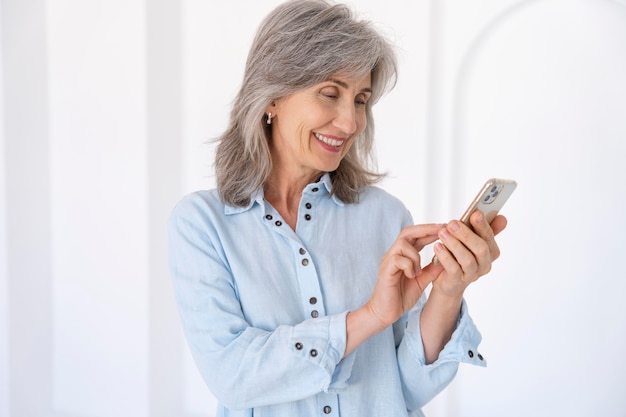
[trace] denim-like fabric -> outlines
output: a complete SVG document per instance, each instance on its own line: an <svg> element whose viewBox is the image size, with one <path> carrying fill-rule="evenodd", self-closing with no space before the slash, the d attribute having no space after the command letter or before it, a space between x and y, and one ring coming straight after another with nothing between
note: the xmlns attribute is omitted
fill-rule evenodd
<svg viewBox="0 0 626 417"><path fill-rule="evenodd" d="M260 189L246 208L224 206L215 190L197 192L184 197L173 211L169 223L170 267L177 301L184 331L200 373L219 402L218 416L341 416L345 417L382 416L420 416L420 408L447 386L457 372L459 361L485 366L484 358L476 350L481 338L469 315L464 301L456 330L435 364L425 365L418 318L426 298L395 324L363 344L349 356L342 359L346 344L346 314L366 303L374 287L381 258L404 226L413 223L410 214L400 201L379 188L369 187L362 191L358 204L346 204L329 195L332 187L327 173L319 182L307 186L302 194L296 231L292 230L264 198Z"/></svg>

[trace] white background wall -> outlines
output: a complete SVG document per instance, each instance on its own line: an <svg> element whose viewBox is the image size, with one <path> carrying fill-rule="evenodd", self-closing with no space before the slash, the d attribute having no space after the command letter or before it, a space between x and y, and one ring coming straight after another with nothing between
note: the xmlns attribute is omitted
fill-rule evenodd
<svg viewBox="0 0 626 417"><path fill-rule="evenodd" d="M0 0L0 387L0 417L60 416L212 416L215 403L195 371L181 335L167 272L165 222L172 205L186 192L212 186L212 147L204 143L225 129L229 105L239 84L247 50L259 21L278 1L213 2L196 0ZM505 209L511 224L500 240L503 254L491 274L467 291L471 312L485 339L480 348L490 364L487 369L462 366L454 383L425 410L430 417L558 415L620 417L626 413L626 312L622 307L626 284L623 262L626 202L626 76L626 4L617 0L480 0L399 1L351 0L356 9L376 22L399 46L400 78L397 88L376 106L378 165L391 175L382 185L404 200L418 222L440 222L458 216L487 176L514 177L520 185Z"/></svg>

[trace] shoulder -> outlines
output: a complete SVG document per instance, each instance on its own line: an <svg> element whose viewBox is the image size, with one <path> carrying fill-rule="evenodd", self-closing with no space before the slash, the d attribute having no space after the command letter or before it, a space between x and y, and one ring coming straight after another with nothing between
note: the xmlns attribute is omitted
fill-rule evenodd
<svg viewBox="0 0 626 417"><path fill-rule="evenodd" d="M396 210L400 212L404 212L408 210L400 199L381 188L374 186L368 186L363 189L359 195L359 201L355 204L371 207L380 207L389 210Z"/></svg>
<svg viewBox="0 0 626 417"><path fill-rule="evenodd" d="M196 191L182 197L173 208L170 215L170 222L177 220L185 220L194 223L203 219L223 215L225 209L225 205L221 200L216 189Z"/></svg>
<svg viewBox="0 0 626 417"><path fill-rule="evenodd" d="M347 204L348 210L360 214L365 217L368 221L379 224L384 227L390 226L390 222L398 225L402 227L413 223L412 217L408 209L400 199L381 188L374 186L367 186L360 192L358 201L353 204Z"/></svg>

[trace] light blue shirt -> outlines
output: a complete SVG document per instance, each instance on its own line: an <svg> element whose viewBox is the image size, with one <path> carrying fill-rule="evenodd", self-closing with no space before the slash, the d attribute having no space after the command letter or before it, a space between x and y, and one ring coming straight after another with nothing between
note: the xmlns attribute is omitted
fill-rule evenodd
<svg viewBox="0 0 626 417"><path fill-rule="evenodd" d="M421 416L421 408L450 383L461 361L484 366L486 362L477 350L481 337L469 316L464 302L455 332L435 363L426 366L421 338L419 317L426 298L395 324L362 344L350 355L342 359L346 346L346 314L360 307L369 299L376 282L380 260L404 226L412 224L410 213L399 200L379 188L369 187L362 192L357 204L346 204L330 194L333 185L327 173L318 183L307 185L302 194L295 233L282 219L279 213L264 199L262 190L258 191L246 208L234 207L223 204L215 190L197 192L184 197L173 211L169 223L171 273L184 331L199 371L220 404L217 415L221 417L257 417L340 416L344 417Z"/></svg>

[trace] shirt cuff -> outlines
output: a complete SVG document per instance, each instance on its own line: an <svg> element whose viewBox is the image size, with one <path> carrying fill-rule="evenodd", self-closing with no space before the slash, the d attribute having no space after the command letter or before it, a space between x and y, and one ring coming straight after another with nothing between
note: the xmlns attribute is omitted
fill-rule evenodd
<svg viewBox="0 0 626 417"><path fill-rule="evenodd" d="M478 350L478 346L483 338L469 315L466 300L463 300L456 328L448 342L440 353L436 361L428 365L426 364L420 326L420 317L426 300L424 297L410 316L407 324L406 335L410 350L417 361L421 366L429 366L436 367L444 363L453 362L459 362L471 364L484 367L487 365L485 358Z"/></svg>
<svg viewBox="0 0 626 417"><path fill-rule="evenodd" d="M352 354L343 359L347 343L346 326L346 319L348 312L342 313L307 321L307 326L301 325L295 326L291 339L293 353L310 361L325 370L328 376L328 382L322 390L326 392L340 392L349 386L347 382L351 375L355 356Z"/></svg>

